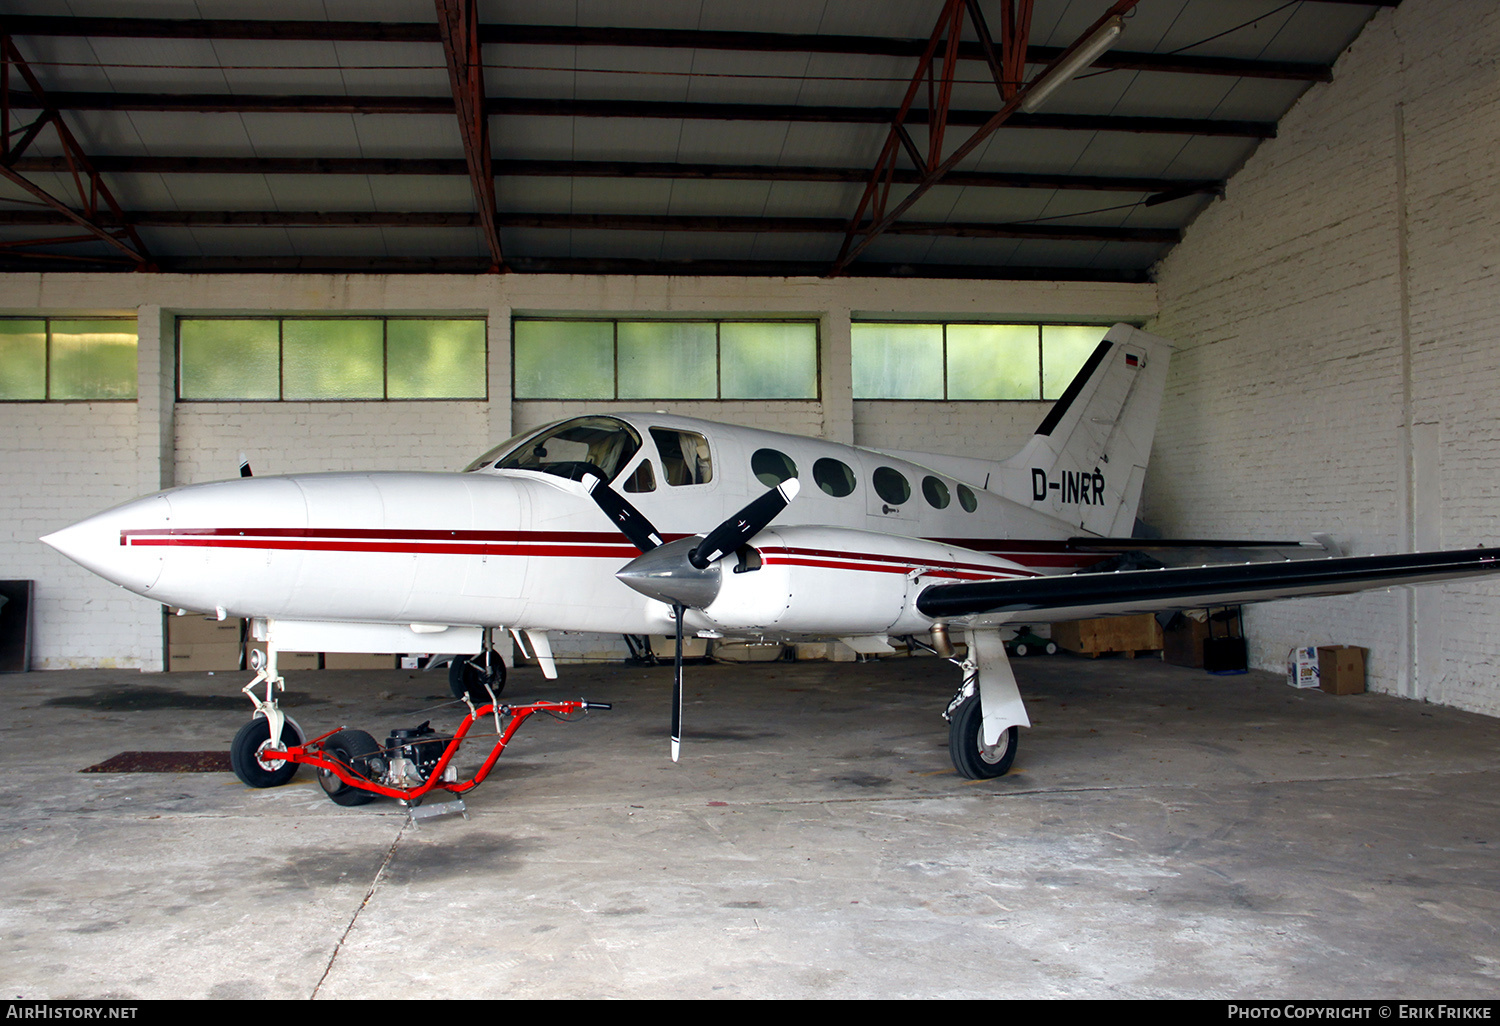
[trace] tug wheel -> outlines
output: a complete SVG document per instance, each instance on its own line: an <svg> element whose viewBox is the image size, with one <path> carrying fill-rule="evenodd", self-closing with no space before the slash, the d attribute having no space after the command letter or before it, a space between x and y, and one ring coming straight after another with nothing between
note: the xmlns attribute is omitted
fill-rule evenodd
<svg viewBox="0 0 1500 1026"><path fill-rule="evenodd" d="M266 788L280 786L290 781L297 774L298 763L283 760L262 761L259 754L271 744L269 721L263 716L258 716L239 729L230 745L231 768L239 780L251 788ZM284 722L281 734L281 744L284 748L303 742L295 724L288 719Z"/></svg>
<svg viewBox="0 0 1500 1026"><path fill-rule="evenodd" d="M1003 731L995 746L986 748L981 741L982 713L977 692L963 701L950 717L950 757L955 768L961 776L972 780L995 778L1007 773L1013 762L1018 745L1019 729L1015 725Z"/></svg>
<svg viewBox="0 0 1500 1026"><path fill-rule="evenodd" d="M497 699L502 692L506 682L506 667L498 653L490 651L490 669L488 676L482 671L483 653L475 656L460 655L454 658L449 667L449 678L450 690L455 698L463 698L466 694L476 706L490 702L490 697L484 686L486 682ZM476 660L482 666L475 666Z"/></svg>
<svg viewBox="0 0 1500 1026"><path fill-rule="evenodd" d="M362 730L341 730L323 742L323 750L326 757L362 776L371 777L369 757L380 751L380 747L371 735ZM331 771L319 768L318 781L330 799L340 806L350 807L366 804L378 796L374 793L348 784Z"/></svg>

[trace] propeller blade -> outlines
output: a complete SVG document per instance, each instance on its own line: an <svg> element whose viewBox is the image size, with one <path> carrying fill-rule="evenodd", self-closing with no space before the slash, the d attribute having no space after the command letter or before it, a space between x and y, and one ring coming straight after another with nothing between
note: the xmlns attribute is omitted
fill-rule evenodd
<svg viewBox="0 0 1500 1026"><path fill-rule="evenodd" d="M763 529L790 504L801 488L797 478L790 478L751 502L708 534L688 555L689 563L701 570L726 554L734 551Z"/></svg>
<svg viewBox="0 0 1500 1026"><path fill-rule="evenodd" d="M590 496L621 533L644 554L663 544L663 539L651 522L601 477L591 477L586 481Z"/></svg>
<svg viewBox="0 0 1500 1026"><path fill-rule="evenodd" d="M239 473L242 478L251 477L252 473L249 461L247 455L242 452L239 455Z"/></svg>
<svg viewBox="0 0 1500 1026"><path fill-rule="evenodd" d="M681 742L681 723L683 703L683 619L685 608L681 603L674 603L673 608L676 621L676 646L674 664L674 686L671 728L671 758L674 763L679 761Z"/></svg>

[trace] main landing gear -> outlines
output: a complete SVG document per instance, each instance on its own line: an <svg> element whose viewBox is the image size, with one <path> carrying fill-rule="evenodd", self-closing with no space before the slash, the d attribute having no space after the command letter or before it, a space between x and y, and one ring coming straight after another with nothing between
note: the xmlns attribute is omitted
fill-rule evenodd
<svg viewBox="0 0 1500 1026"><path fill-rule="evenodd" d="M1030 726L1000 635L995 630L971 630L968 634L968 657L959 664L964 672L963 682L943 715L949 722L949 750L952 763L960 776L974 780L996 778L1010 771L1017 751L1020 726Z"/></svg>

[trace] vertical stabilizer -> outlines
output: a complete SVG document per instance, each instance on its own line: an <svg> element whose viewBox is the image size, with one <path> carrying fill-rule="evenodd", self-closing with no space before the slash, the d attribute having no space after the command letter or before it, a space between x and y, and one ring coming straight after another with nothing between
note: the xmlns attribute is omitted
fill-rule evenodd
<svg viewBox="0 0 1500 1026"><path fill-rule="evenodd" d="M1106 536L1129 536L1132 532L1163 394L1171 345L1165 340L1120 323L1111 328L1029 442L1018 454L1003 463L998 482L992 479L989 488L1014 501L1074 524L1083 531Z"/></svg>

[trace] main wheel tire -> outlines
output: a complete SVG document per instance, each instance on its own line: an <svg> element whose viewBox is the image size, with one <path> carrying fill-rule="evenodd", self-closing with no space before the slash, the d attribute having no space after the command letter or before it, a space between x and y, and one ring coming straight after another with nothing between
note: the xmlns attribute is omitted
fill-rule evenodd
<svg viewBox="0 0 1500 1026"><path fill-rule="evenodd" d="M322 745L325 755L357 774L367 777L371 775L368 757L380 751L380 747L371 734L360 730L342 730L329 737ZM318 773L319 783L330 799L339 806L352 807L368 803L378 797L375 793L348 784L331 771L319 768Z"/></svg>
<svg viewBox="0 0 1500 1026"><path fill-rule="evenodd" d="M950 717L950 756L957 773L968 779L987 779L1002 776L1011 768L1017 749L1019 733L1018 726L1012 726L1002 733L994 748L985 748L981 743L982 715L978 693L965 700Z"/></svg>
<svg viewBox="0 0 1500 1026"><path fill-rule="evenodd" d="M269 721L263 716L257 716L240 729L231 743L231 766L238 779L251 788L266 788L280 786L290 781L297 773L300 764L287 761L262 762L259 753L271 743ZM294 724L288 719L281 730L281 745L286 746L300 744L302 740Z"/></svg>
<svg viewBox="0 0 1500 1026"><path fill-rule="evenodd" d="M450 690L455 698L462 698L467 695L476 706L490 702L490 696L485 687L486 679L480 668L473 664L473 660L480 657L456 656L450 664L449 671ZM506 681L506 667L498 653L491 653L492 671L487 681L497 700L503 691Z"/></svg>

